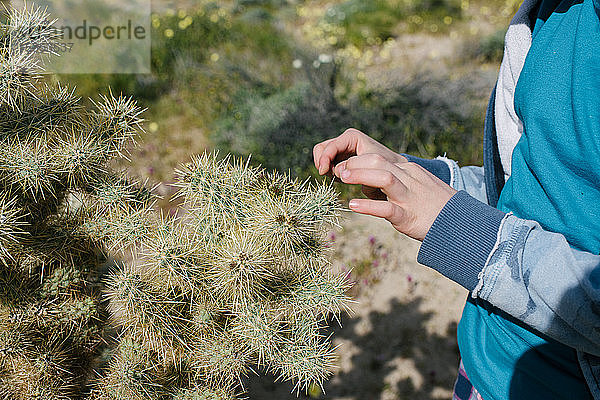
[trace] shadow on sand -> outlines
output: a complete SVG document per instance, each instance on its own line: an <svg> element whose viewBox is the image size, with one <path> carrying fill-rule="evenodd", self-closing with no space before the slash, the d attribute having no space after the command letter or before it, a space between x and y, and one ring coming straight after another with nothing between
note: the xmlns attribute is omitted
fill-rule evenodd
<svg viewBox="0 0 600 400"><path fill-rule="evenodd" d="M326 394L316 397L321 399L370 400L380 399L384 393L386 399L413 399L430 400L447 397L456 377L459 356L456 340L456 323L447 325L446 334L431 333L427 326L434 313L420 311L422 298L416 297L406 302L401 302L395 299L390 303L389 312L385 313L372 311L365 317L344 317L342 329L337 325L331 329L334 338L343 339L345 343L338 349L338 353L352 351L348 366L334 375L325 385ZM248 398L254 400L289 400L298 398L290 392L293 386L289 383L273 383L274 376L259 377L253 375L248 382ZM357 334L357 330L367 332L361 335ZM299 398L310 398L300 393ZM364 324L371 328L363 329Z"/></svg>

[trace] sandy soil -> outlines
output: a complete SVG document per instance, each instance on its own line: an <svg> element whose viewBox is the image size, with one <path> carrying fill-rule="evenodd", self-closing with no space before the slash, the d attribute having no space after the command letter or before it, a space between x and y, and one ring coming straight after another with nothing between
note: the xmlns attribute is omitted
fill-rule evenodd
<svg viewBox="0 0 600 400"><path fill-rule="evenodd" d="M450 399L459 359L456 338L456 327L467 293L464 289L432 270L416 263L419 243L398 233L387 222L370 217L352 214L342 223L342 229L334 230L336 259L335 269L355 264L363 259L371 260L375 251L377 261L368 273L363 273L357 284L356 304L353 315L343 315L341 328L334 328L334 343L338 345L339 367L332 378L325 384L325 394L316 394L312 398L343 400ZM292 387L289 383L273 383L272 377L251 377L248 388L249 399L279 400L296 399L295 394L289 394ZM302 394L300 398L310 397Z"/></svg>

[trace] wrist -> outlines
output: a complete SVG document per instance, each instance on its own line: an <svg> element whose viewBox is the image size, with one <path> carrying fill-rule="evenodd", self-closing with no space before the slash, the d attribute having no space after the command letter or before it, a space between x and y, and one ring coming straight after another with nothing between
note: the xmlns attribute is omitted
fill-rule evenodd
<svg viewBox="0 0 600 400"><path fill-rule="evenodd" d="M441 160L437 159L426 159L414 156L407 154L398 154L403 157L408 161L415 163L421 166L441 180L446 184L450 184L451 173L449 167L447 163Z"/></svg>
<svg viewBox="0 0 600 400"><path fill-rule="evenodd" d="M474 289L478 281L478 275L483 268L493 247L496 243L499 227L506 214L473 198L464 191L458 191L446 204L434 222L424 239L418 254L417 261L436 270L470 290Z"/></svg>

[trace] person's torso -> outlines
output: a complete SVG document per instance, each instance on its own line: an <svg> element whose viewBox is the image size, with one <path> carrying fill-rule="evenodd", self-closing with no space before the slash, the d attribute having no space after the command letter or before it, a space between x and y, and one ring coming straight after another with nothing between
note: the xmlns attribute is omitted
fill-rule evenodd
<svg viewBox="0 0 600 400"><path fill-rule="evenodd" d="M532 42L515 89L515 112L522 124L522 134L512 153L510 176L501 192L498 208L506 212L512 212L518 217L537 221L547 230L563 234L573 247L598 254L600 250L600 230L595 229L600 213L600 65L600 27L597 0L569 1L560 2L552 0L541 2L532 36ZM521 326L487 304L468 301L459 328L459 343L467 372L477 389L490 399L521 398L588 398L587 390L578 365L574 349L540 336Z"/></svg>

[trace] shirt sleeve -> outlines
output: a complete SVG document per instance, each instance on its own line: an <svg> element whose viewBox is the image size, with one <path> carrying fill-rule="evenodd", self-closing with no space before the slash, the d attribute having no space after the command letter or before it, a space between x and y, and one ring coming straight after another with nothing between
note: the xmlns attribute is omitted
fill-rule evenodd
<svg viewBox="0 0 600 400"><path fill-rule="evenodd" d="M460 190L445 205L429 230L420 247L417 259L419 263L431 267L471 291L476 287L481 272L497 240L499 228L504 217L504 213L478 200L464 190Z"/></svg>
<svg viewBox="0 0 600 400"><path fill-rule="evenodd" d="M600 256L572 248L563 235L544 230L537 222L518 218L510 213L506 214L476 199L462 189L452 197L438 216L424 240L418 254L418 262L433 268L467 288L475 298L479 298L504 311L541 333L583 352L600 356Z"/></svg>
<svg viewBox="0 0 600 400"><path fill-rule="evenodd" d="M600 255L572 248L563 235L545 230L537 222L518 218L509 213L503 220L499 232L498 238L482 271L477 285L471 295L480 298L503 310L536 330L576 349L600 357Z"/></svg>

